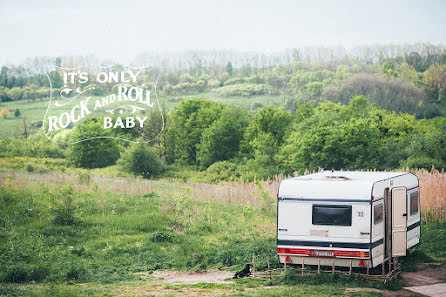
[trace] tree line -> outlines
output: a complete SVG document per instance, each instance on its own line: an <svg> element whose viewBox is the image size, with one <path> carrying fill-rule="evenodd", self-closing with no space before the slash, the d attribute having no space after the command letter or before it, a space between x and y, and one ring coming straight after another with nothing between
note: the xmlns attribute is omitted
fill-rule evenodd
<svg viewBox="0 0 446 297"><path fill-rule="evenodd" d="M411 46L379 47L358 48L357 56L340 58L330 61L323 59L305 59L303 50L294 50L288 58L277 59L277 63L259 64L249 60L241 64L228 60L224 63L219 59L213 62L203 62L211 56L207 55L201 58L199 54L194 54L187 57L195 63L184 62L188 67L173 67L177 70L164 70L153 66L143 71L138 83L150 87L157 81L157 89L160 95L168 98L205 93L215 96L225 97L238 96L247 101L257 96L275 96L281 98L282 106L291 112L295 111L296 103L322 102L328 100L334 102L348 103L349 98L361 95L366 96L370 102L384 109L414 114L419 118L430 118L438 116L446 116L446 52L443 48L426 45ZM37 66L2 66L0 73L0 101L33 100L47 98L50 93L48 76L38 71ZM53 93L57 93L63 85L59 71L53 70L48 73L52 83ZM95 87L93 95L100 96L114 90L110 84L84 86ZM123 65L115 64L112 70L117 71L125 69ZM52 66L61 66L62 60L58 57Z"/></svg>
<svg viewBox="0 0 446 297"><path fill-rule="evenodd" d="M280 107L265 106L253 114L242 108L198 99L183 100L171 112L162 114L166 120L165 128L159 137L150 144L131 144L113 139L99 139L82 142L67 147L55 145L38 133L24 140L10 138L1 140L2 154L65 158L74 166L88 168L103 167L116 164L124 171L147 177L157 176L166 169L190 168L214 174L217 179L244 177L244 179L265 178L278 174L302 173L306 170L315 170L319 168L360 170L365 169L390 170L404 167L417 168L446 168L446 118L441 118L417 120L414 115L387 111L372 104L363 96L355 96L347 104L324 102L318 105L298 103L294 114ZM155 125L160 122L161 112L149 114L148 125L141 130L111 129L103 130L101 118L92 118L63 135L72 142L97 135L108 135L123 138L130 137L129 133L152 135L160 130Z"/></svg>

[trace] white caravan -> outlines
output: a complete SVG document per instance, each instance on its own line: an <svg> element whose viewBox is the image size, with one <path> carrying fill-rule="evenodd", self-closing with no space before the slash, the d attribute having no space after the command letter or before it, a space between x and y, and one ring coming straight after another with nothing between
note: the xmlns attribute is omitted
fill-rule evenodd
<svg viewBox="0 0 446 297"><path fill-rule="evenodd" d="M403 172L360 172L338 171L323 171L318 173L286 179L280 183L278 192L277 219L277 250L281 263L335 266L354 267L375 267L394 257L405 256L408 249L419 243L420 231L420 208L418 179L414 174Z"/></svg>

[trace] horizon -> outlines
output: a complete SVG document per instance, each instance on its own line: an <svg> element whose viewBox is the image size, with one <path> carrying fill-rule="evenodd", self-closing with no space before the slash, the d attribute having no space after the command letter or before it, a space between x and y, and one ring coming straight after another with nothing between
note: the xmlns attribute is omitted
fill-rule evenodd
<svg viewBox="0 0 446 297"><path fill-rule="evenodd" d="M177 0L165 1L132 1L124 7L121 2L100 0L92 3L85 1L71 3L48 0L35 3L23 1L8 2L0 0L0 32L8 42L0 50L1 64L14 63L36 57L81 56L92 55L101 59L127 62L144 53L158 53L167 54L191 51L216 51L268 53L280 52L296 48L319 47L352 49L359 46L426 43L443 47L446 41L446 4L441 1L380 1L374 2L346 0L334 2L326 1L303 2L283 1L274 4L266 1L212 2L197 0L182 2Z"/></svg>

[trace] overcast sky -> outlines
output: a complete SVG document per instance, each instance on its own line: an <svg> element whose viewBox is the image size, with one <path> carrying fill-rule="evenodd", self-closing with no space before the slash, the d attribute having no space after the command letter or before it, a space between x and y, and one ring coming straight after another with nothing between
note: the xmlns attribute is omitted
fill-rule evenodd
<svg viewBox="0 0 446 297"><path fill-rule="evenodd" d="M333 46L341 45L348 48L356 45L425 42L444 45L446 41L446 1L423 0L417 1L338 0L334 1L282 1L278 0L262 1L212 1L188 0L110 1L24 1L0 0L0 28L1 38L0 53L1 61L22 61L25 57L93 54L98 57L127 60L144 51L178 51L192 49L220 49L248 51L275 51L297 47L318 45Z"/></svg>

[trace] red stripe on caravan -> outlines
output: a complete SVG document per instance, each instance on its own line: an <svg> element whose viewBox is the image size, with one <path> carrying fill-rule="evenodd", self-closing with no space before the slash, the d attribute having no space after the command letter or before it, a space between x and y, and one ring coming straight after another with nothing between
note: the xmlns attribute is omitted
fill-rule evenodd
<svg viewBox="0 0 446 297"><path fill-rule="evenodd" d="M369 252L361 251L351 251L329 250L318 250L308 249L286 248L277 248L278 254L284 254L301 255L319 257L334 257L357 258L369 258ZM332 253L332 255L326 254L328 253Z"/></svg>

